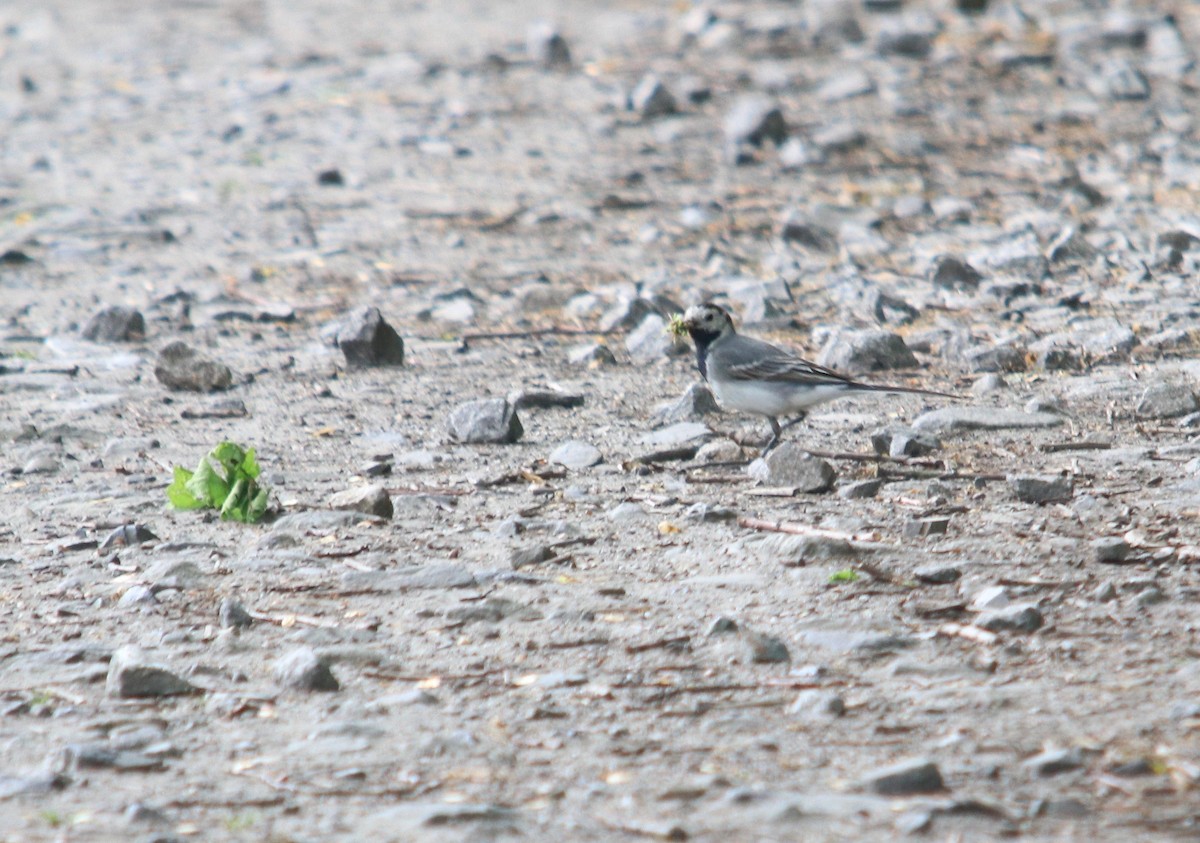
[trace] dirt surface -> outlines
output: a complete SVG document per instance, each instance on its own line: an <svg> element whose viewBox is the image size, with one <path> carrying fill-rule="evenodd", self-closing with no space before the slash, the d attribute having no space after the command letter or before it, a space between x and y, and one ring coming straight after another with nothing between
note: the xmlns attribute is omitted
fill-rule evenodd
<svg viewBox="0 0 1200 843"><path fill-rule="evenodd" d="M897 840L1192 840L1198 832L1200 445L1194 442L1200 166L1196 124L1200 14L1188 3L716 3L557 3L16 0L0 6L0 732L0 840ZM658 414L699 378L687 349L671 348L658 320L712 295L728 303L746 331L815 356L857 347L866 328L901 335L919 364L863 376L959 393L959 403L909 396L841 401L787 433L837 471L836 490L812 495L753 466L766 424L737 414ZM277 520L250 526L165 506L174 465L191 467L222 439L255 447ZM404 367L349 368L333 338L363 305L376 306L406 342ZM452 442L447 419L464 401L520 395L521 439L508 445ZM169 390L155 373L159 350L178 340L232 369L233 386L212 393ZM871 434L893 424L935 429L947 414L998 429L941 431L929 454L876 458ZM87 320L114 304L143 314L145 339L85 341ZM734 120L753 96L777 105L787 128L758 146ZM153 663L184 695L122 696L125 659ZM388 490L390 519L331 509L337 494L376 483ZM295 688L279 661L307 658L331 671L337 691ZM572 62L548 68L536 48L538 20L557 22ZM597 447L599 464L567 469L549 457L569 441ZM582 397L582 406L531 406L530 392ZM138 523L152 533L109 544L112 531ZM654 73L676 101L647 100ZM952 254L974 270L938 273Z"/></svg>

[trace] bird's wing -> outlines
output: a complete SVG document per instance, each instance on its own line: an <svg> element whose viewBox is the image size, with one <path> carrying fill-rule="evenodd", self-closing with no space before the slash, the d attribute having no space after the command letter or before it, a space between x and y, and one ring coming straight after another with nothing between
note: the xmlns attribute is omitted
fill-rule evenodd
<svg viewBox="0 0 1200 843"><path fill-rule="evenodd" d="M855 386L855 382L834 371L811 362L789 352L766 343L739 336L742 341L737 349L730 349L731 353L726 367L728 376L735 380L754 380L798 384Z"/></svg>

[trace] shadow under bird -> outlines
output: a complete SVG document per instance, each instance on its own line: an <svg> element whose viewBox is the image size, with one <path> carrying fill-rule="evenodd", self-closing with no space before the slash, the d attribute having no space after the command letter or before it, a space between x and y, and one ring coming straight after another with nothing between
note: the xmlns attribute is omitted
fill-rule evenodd
<svg viewBox="0 0 1200 843"><path fill-rule="evenodd" d="M764 449L764 453L776 446L784 429L804 420L810 408L854 393L911 393L954 399L958 397L947 393L902 386L863 383L806 360L787 350L738 333L728 312L716 304L703 303L688 308L680 322L695 344L698 368L719 403L727 409L763 416L770 422L773 436ZM796 416L784 425L780 425L779 418Z"/></svg>

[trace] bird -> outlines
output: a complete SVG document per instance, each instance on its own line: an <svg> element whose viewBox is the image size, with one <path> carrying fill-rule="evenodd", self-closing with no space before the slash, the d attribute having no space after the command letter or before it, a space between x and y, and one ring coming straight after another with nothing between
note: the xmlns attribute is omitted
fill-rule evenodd
<svg viewBox="0 0 1200 843"><path fill-rule="evenodd" d="M690 336L695 347L698 369L720 405L724 408L765 417L771 425L772 437L763 450L764 455L777 446L784 429L804 420L810 408L854 393L911 393L955 399L957 395L910 387L863 383L804 359L790 351L737 332L732 317L725 309L710 301L687 308L679 324ZM779 419L790 415L797 416L782 426Z"/></svg>

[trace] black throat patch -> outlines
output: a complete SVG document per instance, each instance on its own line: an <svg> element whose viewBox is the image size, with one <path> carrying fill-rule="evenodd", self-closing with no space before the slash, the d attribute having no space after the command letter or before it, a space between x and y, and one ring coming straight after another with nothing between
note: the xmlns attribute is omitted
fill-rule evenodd
<svg viewBox="0 0 1200 843"><path fill-rule="evenodd" d="M710 345L721 336L719 332L707 331L692 327L689 332L696 350L698 368L703 378L707 381L707 352Z"/></svg>

